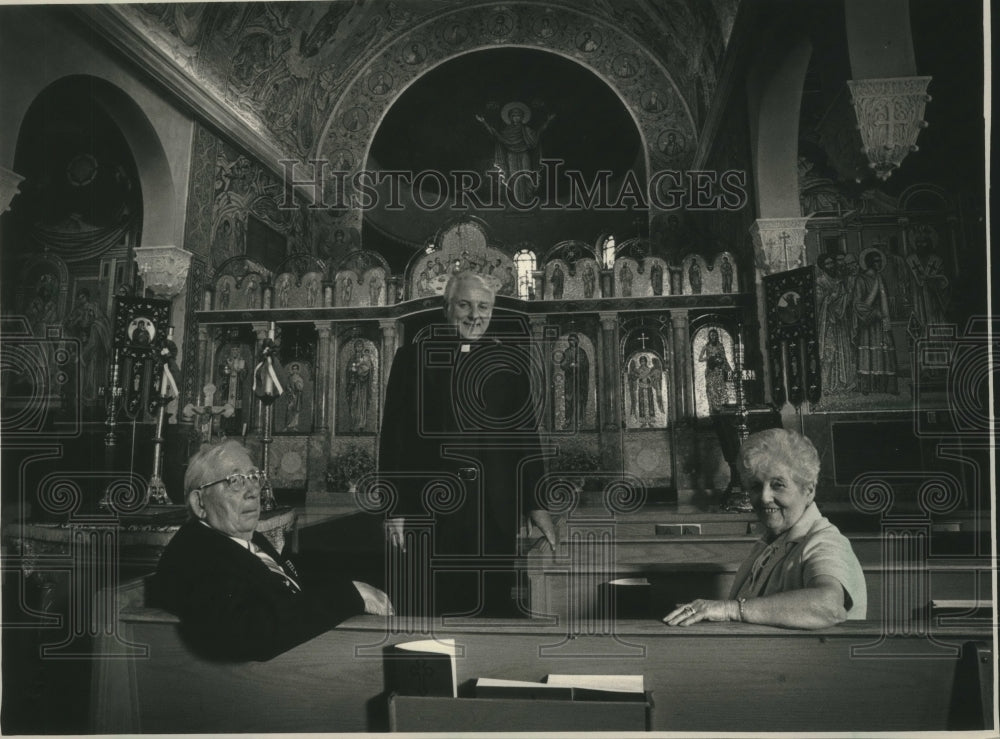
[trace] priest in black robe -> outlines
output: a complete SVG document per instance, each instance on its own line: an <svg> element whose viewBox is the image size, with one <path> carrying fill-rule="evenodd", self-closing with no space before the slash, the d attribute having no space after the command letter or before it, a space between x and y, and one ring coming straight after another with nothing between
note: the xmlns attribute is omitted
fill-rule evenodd
<svg viewBox="0 0 1000 739"><path fill-rule="evenodd" d="M436 614L479 616L526 616L526 609L517 601L514 563L522 521L530 518L554 550L557 543L555 528L543 502L544 455L537 433L538 410L532 395L530 378L534 363L529 334L522 320L491 322L495 294L489 282L475 272L453 274L445 288L445 325L433 325L413 343L400 348L394 359L386 394L379 450L379 480L396 494L386 527L397 556L403 558L389 572L405 572L395 586L424 598ZM422 548L412 533L425 526L432 531L430 547Z"/></svg>

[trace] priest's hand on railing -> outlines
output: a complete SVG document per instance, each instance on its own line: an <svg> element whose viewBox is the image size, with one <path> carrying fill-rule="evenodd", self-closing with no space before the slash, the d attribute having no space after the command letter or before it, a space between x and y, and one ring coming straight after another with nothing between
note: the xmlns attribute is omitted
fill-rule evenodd
<svg viewBox="0 0 1000 739"><path fill-rule="evenodd" d="M385 532L388 541L393 548L397 548L404 553L406 552L404 532L404 526L405 518L387 518Z"/></svg>
<svg viewBox="0 0 1000 739"><path fill-rule="evenodd" d="M366 614L379 616L395 616L394 610L390 600L386 593L366 583L359 581L352 581L364 601L364 611Z"/></svg>
<svg viewBox="0 0 1000 739"><path fill-rule="evenodd" d="M551 551L555 552L558 546L558 534L555 526L548 511L544 509L535 509L529 512L529 518L534 525L539 528L544 536Z"/></svg>

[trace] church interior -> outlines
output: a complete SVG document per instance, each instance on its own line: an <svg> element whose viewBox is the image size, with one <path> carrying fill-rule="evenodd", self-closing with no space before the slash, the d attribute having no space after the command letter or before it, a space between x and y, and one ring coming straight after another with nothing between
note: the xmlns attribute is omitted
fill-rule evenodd
<svg viewBox="0 0 1000 739"><path fill-rule="evenodd" d="M562 549L544 557L524 530L523 592L539 625L504 628L474 623L438 627L468 648L464 679L567 672L571 656L593 673L644 673L653 698L643 728L656 731L839 732L996 729L995 560L989 281L986 96L989 23L975 0L529 0L467 4L458 0L337 0L333 2L172 3L0 7L0 192L4 733L354 732L451 727L385 715L379 646L419 631L364 616L270 662L246 666L193 663L136 589L184 517L186 460L205 443L237 437L267 472L271 509L260 524L289 547L322 549L377 579L382 571L384 501L362 484L376 472L384 397L395 353L440 322L447 278L471 269L496 290L495 318L517 321L531 339L533 390ZM802 432L820 452L817 504L854 545L869 584L868 620L811 635L743 624L700 624L679 638L659 621L675 602L727 593L737 565L761 533L733 465L746 435L775 426ZM611 595L620 618L607 619L602 586L619 578L641 583L641 596ZM780 700L784 682L798 687L806 706L754 713L751 703ZM947 620L931 602L957 607ZM877 689L887 705L863 705Z"/></svg>

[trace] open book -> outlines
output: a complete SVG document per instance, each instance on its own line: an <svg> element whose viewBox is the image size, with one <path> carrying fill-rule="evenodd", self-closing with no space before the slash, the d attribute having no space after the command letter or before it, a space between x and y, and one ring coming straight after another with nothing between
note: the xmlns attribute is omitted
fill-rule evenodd
<svg viewBox="0 0 1000 739"><path fill-rule="evenodd" d="M456 645L453 639L425 640L400 643L385 649L385 668L388 690L401 695L457 697Z"/></svg>
<svg viewBox="0 0 1000 739"><path fill-rule="evenodd" d="M515 698L541 700L645 701L644 680L642 675L572 675L550 674L545 682L541 682L487 678L479 678L476 683L476 697Z"/></svg>

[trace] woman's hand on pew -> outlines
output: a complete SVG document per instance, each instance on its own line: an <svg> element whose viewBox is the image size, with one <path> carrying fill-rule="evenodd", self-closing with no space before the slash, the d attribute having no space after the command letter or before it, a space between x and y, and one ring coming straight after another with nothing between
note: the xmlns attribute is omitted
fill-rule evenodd
<svg viewBox="0 0 1000 739"><path fill-rule="evenodd" d="M722 621L739 620L738 602L734 600L710 600L698 599L686 604L681 604L662 619L664 623L673 626L687 626L704 620L717 622Z"/></svg>

